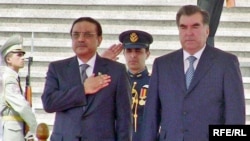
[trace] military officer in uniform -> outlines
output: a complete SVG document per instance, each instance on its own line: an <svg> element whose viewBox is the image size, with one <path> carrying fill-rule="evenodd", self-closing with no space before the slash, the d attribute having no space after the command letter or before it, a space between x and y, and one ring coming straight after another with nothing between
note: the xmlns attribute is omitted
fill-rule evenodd
<svg viewBox="0 0 250 141"><path fill-rule="evenodd" d="M19 69L24 68L24 60L25 60L24 56L25 52L22 45L23 41L22 36L18 35L14 35L9 38L1 48L1 54L6 65L3 74L3 88L0 100L1 100L0 107L2 120L3 134L3 141L24 141L25 139L34 140L37 123L35 116L30 105L26 100L23 94L24 94L22 88L20 84ZM24 135L24 122L29 126L29 132Z"/></svg>
<svg viewBox="0 0 250 141"><path fill-rule="evenodd" d="M144 31L136 30L130 30L122 32L119 36L119 41L122 42L118 44L114 44L111 46L101 54L102 57L107 58L113 60L117 60L118 56L122 50L125 58L129 76L130 76L130 82L132 86L131 95L132 93L132 103L131 107L133 114L133 141L138 141L140 136L141 126L144 107L146 101L148 85L150 77L150 74L146 66L146 61L150 54L150 50L149 49L150 45L153 41L153 36L148 33Z"/></svg>
<svg viewBox="0 0 250 141"><path fill-rule="evenodd" d="M150 51L149 49L150 45L153 41L153 36L148 33L144 31L138 30L129 30L122 32L119 36L119 41L122 42L118 44L114 44L111 46L101 54L102 57L107 58L113 60L117 60L118 58L117 56L123 51L124 56L126 61L126 64L128 69L128 73L130 77L130 81L132 88L132 103L131 107L133 114L133 141L138 141L141 135L140 132L141 132L142 120L145 102L146 102L148 85L150 77L150 74L146 66L146 61L147 59L150 55Z"/></svg>
<svg viewBox="0 0 250 141"><path fill-rule="evenodd" d="M138 141L139 139L144 108L145 102L146 101L148 85L150 77L150 74L146 66L146 61L150 54L149 48L151 43L153 42L153 37L148 33L143 31L135 30L129 30L124 32L123 32L119 35L119 39L123 46L123 53L125 58L129 76L130 76L130 80L132 88L132 103L131 107L133 115L133 141Z"/></svg>

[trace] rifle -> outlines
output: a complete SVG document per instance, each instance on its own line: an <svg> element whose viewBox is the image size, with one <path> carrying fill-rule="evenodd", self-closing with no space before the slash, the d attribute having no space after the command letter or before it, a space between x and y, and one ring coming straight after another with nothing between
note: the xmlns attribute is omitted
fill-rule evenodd
<svg viewBox="0 0 250 141"><path fill-rule="evenodd" d="M25 98L29 103L32 108L32 91L30 83L30 71L31 65L33 61L33 57L29 56L31 57L25 58L28 59L28 70L26 78L25 95L24 93ZM25 123L24 122L24 126L23 131L25 136L26 134L29 130L29 128L27 124ZM31 52L33 52L33 31L32 34L32 39Z"/></svg>
<svg viewBox="0 0 250 141"><path fill-rule="evenodd" d="M32 108L32 91L30 83L30 68L31 64L33 61L33 57L29 57L27 58L28 60L28 73L26 77L26 81L25 92L25 98L29 103ZM25 134L24 135L29 131L29 127L25 124L24 131Z"/></svg>

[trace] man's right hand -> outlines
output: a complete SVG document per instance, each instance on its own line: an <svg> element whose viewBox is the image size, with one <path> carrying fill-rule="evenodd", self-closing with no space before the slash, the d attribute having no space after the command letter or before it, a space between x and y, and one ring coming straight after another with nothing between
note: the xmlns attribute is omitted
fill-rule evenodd
<svg viewBox="0 0 250 141"><path fill-rule="evenodd" d="M86 79L85 78L84 85L85 94L93 94L97 92L103 88L107 86L108 86L111 81L111 76L110 76L106 74L102 74L95 76L94 74L92 75Z"/></svg>
<svg viewBox="0 0 250 141"><path fill-rule="evenodd" d="M120 54L123 48L123 46L120 42L119 44L114 44L111 46L101 54L102 57L113 60L115 61L119 59L117 56Z"/></svg>

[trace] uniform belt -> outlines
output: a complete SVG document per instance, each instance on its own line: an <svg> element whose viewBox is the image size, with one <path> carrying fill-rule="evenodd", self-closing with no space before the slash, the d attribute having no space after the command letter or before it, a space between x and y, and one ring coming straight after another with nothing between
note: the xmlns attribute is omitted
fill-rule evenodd
<svg viewBox="0 0 250 141"><path fill-rule="evenodd" d="M3 115L2 120L7 121L25 121L19 116L4 116Z"/></svg>

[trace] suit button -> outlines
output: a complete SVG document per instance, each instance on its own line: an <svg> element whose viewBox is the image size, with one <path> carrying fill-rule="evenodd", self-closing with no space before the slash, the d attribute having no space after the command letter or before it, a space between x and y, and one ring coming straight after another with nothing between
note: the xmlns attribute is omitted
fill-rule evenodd
<svg viewBox="0 0 250 141"><path fill-rule="evenodd" d="M182 129L183 134L184 133L189 131L186 129Z"/></svg>
<svg viewBox="0 0 250 141"><path fill-rule="evenodd" d="M183 115L187 115L187 112L185 111L184 110Z"/></svg>
<svg viewBox="0 0 250 141"><path fill-rule="evenodd" d="M86 106L83 106L82 108L85 113L86 110Z"/></svg>

